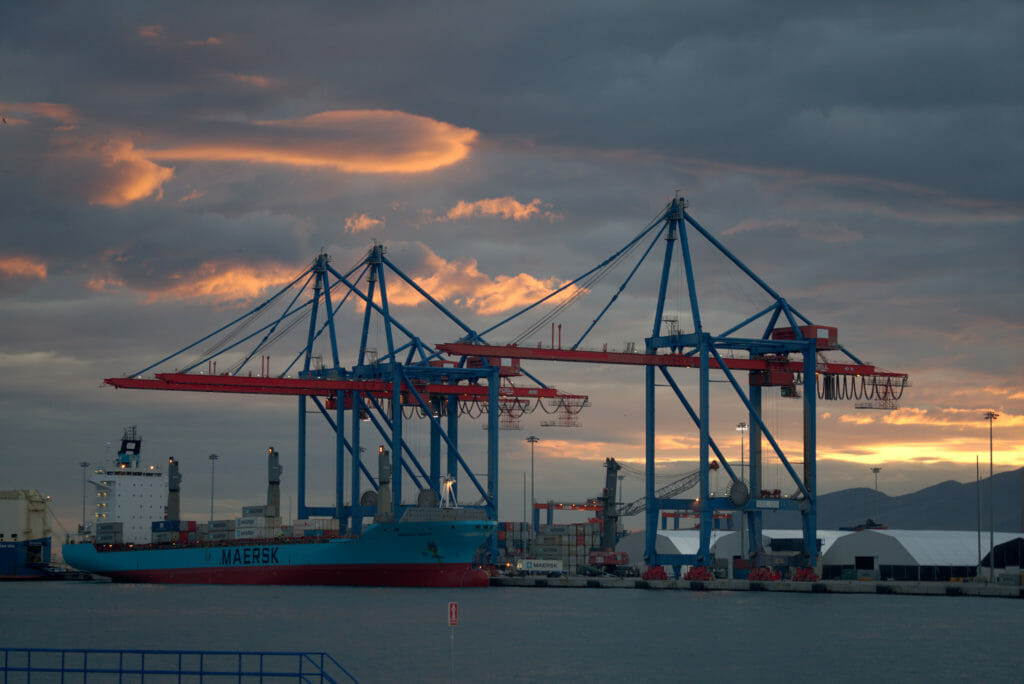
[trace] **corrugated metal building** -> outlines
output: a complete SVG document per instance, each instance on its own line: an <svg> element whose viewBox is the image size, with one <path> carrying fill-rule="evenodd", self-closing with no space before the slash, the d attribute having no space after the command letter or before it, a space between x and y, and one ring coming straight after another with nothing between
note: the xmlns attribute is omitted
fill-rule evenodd
<svg viewBox="0 0 1024 684"><path fill-rule="evenodd" d="M951 579L975 577L978 573L978 532L966 531L907 530L872 529L849 533L836 541L822 559L822 575L823 579L850 578L865 578L883 580L947 581ZM996 545L1004 545L1024 537L1022 533L996 532L994 536ZM982 567L987 567L989 534L984 532L981 541ZM1001 570L1019 571L1019 558L1016 566L1006 567L1006 562L997 555L997 573Z"/></svg>

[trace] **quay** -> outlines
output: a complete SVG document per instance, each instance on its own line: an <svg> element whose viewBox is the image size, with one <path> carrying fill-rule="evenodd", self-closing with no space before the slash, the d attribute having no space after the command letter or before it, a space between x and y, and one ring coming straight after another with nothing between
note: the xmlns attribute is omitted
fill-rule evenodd
<svg viewBox="0 0 1024 684"><path fill-rule="evenodd" d="M879 581L849 580L832 580L812 582L796 582L787 580L771 581L753 581L737 579L693 580L645 580L637 578L602 577L502 577L491 577L491 586L510 587L581 588L714 591L762 591L804 593L928 595L939 596L973 596L1007 598L1024 598L1024 587L993 583L963 582Z"/></svg>

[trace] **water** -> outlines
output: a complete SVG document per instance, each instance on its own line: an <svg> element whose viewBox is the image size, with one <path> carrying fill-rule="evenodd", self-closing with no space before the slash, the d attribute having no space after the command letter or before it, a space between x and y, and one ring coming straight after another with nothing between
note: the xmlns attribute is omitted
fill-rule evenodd
<svg viewBox="0 0 1024 684"><path fill-rule="evenodd" d="M941 681L1024 682L1024 602L1014 599L951 597L528 588L436 589L132 585L100 583L8 583L0 583L0 646L21 647L321 651L330 653L362 682L449 682L451 633L448 623L448 601L458 601L460 622L454 637L455 679L459 682L590 682L777 681L792 682L880 681L884 682Z"/></svg>

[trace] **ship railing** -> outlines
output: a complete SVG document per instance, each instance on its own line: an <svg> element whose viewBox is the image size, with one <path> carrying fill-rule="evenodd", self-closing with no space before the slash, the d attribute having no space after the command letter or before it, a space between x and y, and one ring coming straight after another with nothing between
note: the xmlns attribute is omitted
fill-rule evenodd
<svg viewBox="0 0 1024 684"><path fill-rule="evenodd" d="M322 652L145 650L27 648L0 647L0 671L2 684L16 684L36 682L60 682L64 684L95 682L130 684L149 682L174 682L181 684L212 682L300 682L326 684L345 682L358 683L355 677L329 654Z"/></svg>

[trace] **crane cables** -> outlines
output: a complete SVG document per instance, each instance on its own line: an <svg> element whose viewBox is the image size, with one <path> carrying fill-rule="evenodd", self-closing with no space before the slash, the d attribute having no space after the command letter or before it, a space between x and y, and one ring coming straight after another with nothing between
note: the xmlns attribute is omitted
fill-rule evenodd
<svg viewBox="0 0 1024 684"><path fill-rule="evenodd" d="M593 287L603 280L612 270L628 256L634 252L641 243L641 238L664 219L664 208L655 220L650 221L631 241L612 258L557 289L546 297L551 297L558 292L571 286L575 286L574 290L568 297L510 341L510 344L517 345L541 328L550 323L561 313L574 304L580 297L591 291Z"/></svg>

